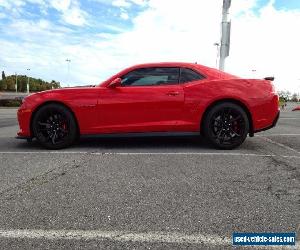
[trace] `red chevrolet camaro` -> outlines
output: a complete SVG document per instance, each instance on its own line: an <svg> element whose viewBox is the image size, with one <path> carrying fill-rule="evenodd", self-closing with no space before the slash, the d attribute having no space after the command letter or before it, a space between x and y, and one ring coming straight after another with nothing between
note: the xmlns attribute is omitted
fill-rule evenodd
<svg viewBox="0 0 300 250"><path fill-rule="evenodd" d="M36 138L39 143L49 149L59 149L72 145L79 136L106 134L122 134L137 133L142 135L151 133L155 135L160 134L201 134L215 147L223 149L231 149L241 145L249 133L251 137L257 132L271 128L276 124L279 114L278 96L270 80L249 80L240 78L209 67L190 63L152 63L130 67L113 76L98 86L66 88L40 92L26 97L18 111L18 118L20 129L17 137L29 139Z"/></svg>

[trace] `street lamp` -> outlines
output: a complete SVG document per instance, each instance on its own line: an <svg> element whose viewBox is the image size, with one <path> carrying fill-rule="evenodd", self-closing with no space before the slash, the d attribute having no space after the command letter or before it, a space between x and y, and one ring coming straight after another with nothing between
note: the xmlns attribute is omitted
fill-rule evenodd
<svg viewBox="0 0 300 250"><path fill-rule="evenodd" d="M69 76L70 68L70 64L71 60L70 59L66 59L66 61L68 66L67 70L68 69L67 76L68 88L69 86Z"/></svg>
<svg viewBox="0 0 300 250"><path fill-rule="evenodd" d="M27 92L29 95L29 76L28 74L27 77ZM30 69L29 68L27 69L28 73L29 74Z"/></svg>
<svg viewBox="0 0 300 250"><path fill-rule="evenodd" d="M215 45L217 50L216 59L216 68L218 68L218 62L220 50L219 49L220 44L216 42L215 44L214 42L214 47Z"/></svg>
<svg viewBox="0 0 300 250"><path fill-rule="evenodd" d="M297 90L298 88L298 94L297 92L298 96L298 100L300 101L300 91L299 93L300 89L300 83L298 87ZM300 79L297 80L300 81Z"/></svg>
<svg viewBox="0 0 300 250"><path fill-rule="evenodd" d="M225 58L229 56L230 42L230 35L231 23L232 22L228 21L228 15L229 9L231 5L231 0L223 0L222 19L222 32L220 46L220 52L219 69L223 71L225 66Z"/></svg>
<svg viewBox="0 0 300 250"><path fill-rule="evenodd" d="M15 90L17 94L17 71L15 74Z"/></svg>

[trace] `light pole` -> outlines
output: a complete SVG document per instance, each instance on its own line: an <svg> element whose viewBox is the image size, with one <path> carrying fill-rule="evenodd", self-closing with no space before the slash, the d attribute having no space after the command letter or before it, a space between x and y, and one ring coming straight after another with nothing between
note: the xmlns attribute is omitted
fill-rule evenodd
<svg viewBox="0 0 300 250"><path fill-rule="evenodd" d="M298 88L298 94L297 92L298 96L298 100L300 103L300 91L299 93L300 89L300 83L298 87L297 90ZM300 79L297 80L300 82Z"/></svg>
<svg viewBox="0 0 300 250"><path fill-rule="evenodd" d="M17 73L15 73L15 90L17 94Z"/></svg>
<svg viewBox="0 0 300 250"><path fill-rule="evenodd" d="M29 95L29 73L30 69L28 67L27 72L28 70L27 81L27 92Z"/></svg>
<svg viewBox="0 0 300 250"><path fill-rule="evenodd" d="M216 59L216 68L218 68L218 64L219 54L219 48L220 44L216 42L215 44L214 42L214 47L215 45L217 50Z"/></svg>
<svg viewBox="0 0 300 250"><path fill-rule="evenodd" d="M68 83L67 84L69 88L69 78L70 68L70 64L71 60L70 59L66 59L68 72L67 73L67 81Z"/></svg>
<svg viewBox="0 0 300 250"><path fill-rule="evenodd" d="M223 0L222 19L222 32L221 41L220 52L219 69L223 71L225 67L225 58L229 56L230 40L230 33L231 23L232 22L228 21L228 15L229 9L231 5L231 0Z"/></svg>

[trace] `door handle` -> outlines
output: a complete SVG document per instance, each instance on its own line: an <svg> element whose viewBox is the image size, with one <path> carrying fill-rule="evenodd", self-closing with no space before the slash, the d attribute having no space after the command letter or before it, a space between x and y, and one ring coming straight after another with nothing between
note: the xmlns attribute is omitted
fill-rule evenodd
<svg viewBox="0 0 300 250"><path fill-rule="evenodd" d="M170 91L172 92L168 92L167 95L170 96L176 96L180 94L179 92L175 91Z"/></svg>

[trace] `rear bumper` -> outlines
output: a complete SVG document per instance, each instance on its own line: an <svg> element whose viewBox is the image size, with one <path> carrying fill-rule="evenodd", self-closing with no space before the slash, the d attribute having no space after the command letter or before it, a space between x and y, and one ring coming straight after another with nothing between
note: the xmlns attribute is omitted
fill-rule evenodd
<svg viewBox="0 0 300 250"><path fill-rule="evenodd" d="M256 133L268 130L276 126L277 123L279 119L280 115L280 111L279 110L276 116L271 125L261 129L256 130L254 133Z"/></svg>

